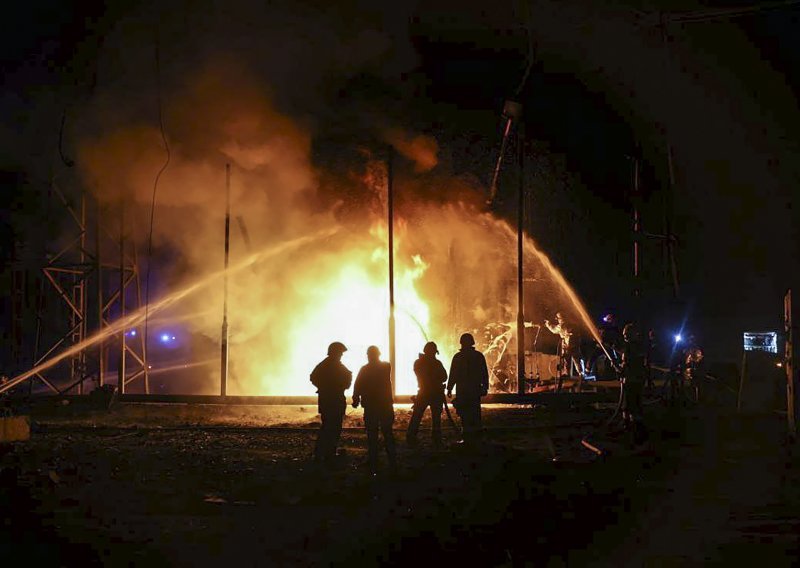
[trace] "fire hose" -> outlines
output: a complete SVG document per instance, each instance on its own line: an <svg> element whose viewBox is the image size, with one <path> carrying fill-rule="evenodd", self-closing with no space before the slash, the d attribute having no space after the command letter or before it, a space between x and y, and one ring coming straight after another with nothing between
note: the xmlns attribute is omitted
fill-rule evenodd
<svg viewBox="0 0 800 568"><path fill-rule="evenodd" d="M443 396L443 405L448 421L453 429L460 435L462 434L461 429L457 425L454 420L449 409L449 406L447 401L447 397L442 392Z"/></svg>
<svg viewBox="0 0 800 568"><path fill-rule="evenodd" d="M442 396L443 406L447 419L452 428L460 435L462 434L461 430L453 418L451 413L449 407L447 400L447 396L442 392ZM418 400L418 394L411 397L414 406L419 403Z"/></svg>

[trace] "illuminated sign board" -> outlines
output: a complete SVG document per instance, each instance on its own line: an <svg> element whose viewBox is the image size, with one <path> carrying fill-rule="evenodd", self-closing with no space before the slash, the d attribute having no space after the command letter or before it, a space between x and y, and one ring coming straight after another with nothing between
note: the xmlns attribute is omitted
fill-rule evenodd
<svg viewBox="0 0 800 568"><path fill-rule="evenodd" d="M777 344L778 336L777 332L744 332L743 337L743 345L745 351L759 351L777 354L778 350Z"/></svg>

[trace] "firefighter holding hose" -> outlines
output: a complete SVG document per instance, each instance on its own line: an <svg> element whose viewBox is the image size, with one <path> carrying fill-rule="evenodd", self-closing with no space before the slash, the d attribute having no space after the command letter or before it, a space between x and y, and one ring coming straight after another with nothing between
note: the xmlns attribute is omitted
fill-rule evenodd
<svg viewBox="0 0 800 568"><path fill-rule="evenodd" d="M350 387L352 382L352 373L341 361L342 355L348 349L340 342L334 342L329 345L327 352L328 356L315 367L310 376L311 383L317 388L318 396L318 410L321 417L321 425L315 447L314 456L315 462L320 463L331 461L335 456L341 434L343 418L345 414L346 402L344 391Z"/></svg>
<svg viewBox="0 0 800 568"><path fill-rule="evenodd" d="M556 323L554 324L548 320L544 320L546 328L554 335L558 335L560 339L558 352L559 356L559 371L561 376L567 375L571 375L571 367L573 359L576 354L576 346L573 337L573 331L567 324L562 314L559 311L556 315Z"/></svg>

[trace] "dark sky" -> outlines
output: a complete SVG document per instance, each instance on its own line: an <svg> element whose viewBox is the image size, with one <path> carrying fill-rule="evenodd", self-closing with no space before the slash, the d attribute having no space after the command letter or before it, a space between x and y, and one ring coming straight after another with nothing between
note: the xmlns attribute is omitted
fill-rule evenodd
<svg viewBox="0 0 800 568"><path fill-rule="evenodd" d="M4 65L0 135L4 170L41 178L58 163L59 125L66 108L68 138L79 130L73 118L89 99L134 91L145 94L126 99L132 108L151 113L154 84L152 41L159 28L164 88L168 91L185 69L221 47L240 55L275 84L276 101L287 113L309 119L322 140L340 137L381 115L438 138L447 167L486 181L499 149L502 101L516 94L532 41L536 61L519 97L525 108L525 127L533 149L528 166L531 211L530 232L559 263L595 312L611 309L630 314L630 155L641 156L644 228L662 234L666 212L680 240L677 254L681 286L680 300L673 302L661 245L652 241L644 246L644 308L660 318L663 329L685 318L719 357L734 358L744 329L773 329L779 326L783 291L798 280L797 200L799 175L800 6L756 10L737 18L701 19L723 4L684 2L544 2L470 3L436 0L383 9L367 2L303 3L191 2L187 0L154 4L38 1L8 6L0 39ZM497 210L509 212L514 200L512 177L502 186ZM666 146L673 146L675 187L669 192ZM659 22L661 9L669 13L665 47ZM4 220L8 214L10 184L4 181ZM727 2L724 7L751 6L741 2Z"/></svg>

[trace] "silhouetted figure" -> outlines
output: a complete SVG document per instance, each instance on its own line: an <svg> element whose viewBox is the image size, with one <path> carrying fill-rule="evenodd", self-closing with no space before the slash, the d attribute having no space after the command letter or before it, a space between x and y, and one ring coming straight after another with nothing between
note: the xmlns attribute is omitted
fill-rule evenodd
<svg viewBox="0 0 800 568"><path fill-rule="evenodd" d="M318 396L318 410L321 417L321 425L315 447L314 458L316 462L324 462L335 457L342 428L342 421L345 413L346 403L344 391L349 388L352 382L352 372L341 363L341 357L347 349L341 342L332 342L328 348L328 356L314 368L310 376L311 383L317 388Z"/></svg>
<svg viewBox="0 0 800 568"><path fill-rule="evenodd" d="M704 362L704 352L694 334L690 334L688 338L686 346L682 353L682 371L684 383L689 389L694 402L700 402L703 397L705 386L706 374Z"/></svg>
<svg viewBox="0 0 800 568"><path fill-rule="evenodd" d="M550 332L559 336L559 371L561 376L570 376L573 359L580 359L577 347L578 341L574 340L572 330L566 323L562 314L559 311L556 315L556 323L552 324L548 319L544 321L545 325ZM577 372L581 373L582 369L579 367Z"/></svg>
<svg viewBox="0 0 800 568"><path fill-rule="evenodd" d="M654 360L656 349L656 336L655 332L652 328L648 330L647 344L646 347L646 385L648 389L652 389L654 385L653 380L653 372Z"/></svg>
<svg viewBox="0 0 800 568"><path fill-rule="evenodd" d="M622 347L622 343L623 343L620 331L617 325L616 318L613 313L608 313L603 318L599 330L605 346L612 352L618 352Z"/></svg>
<svg viewBox="0 0 800 568"><path fill-rule="evenodd" d="M623 396L622 412L625 425L632 430L637 441L641 441L644 434L642 402L642 393L647 376L646 359L646 346L641 340L639 332L633 323L628 323L623 330L623 336L624 342L621 367Z"/></svg>
<svg viewBox="0 0 800 568"><path fill-rule="evenodd" d="M605 349L595 342L594 347L591 351L588 367L590 373L594 374L598 380L613 380L615 377L614 367L619 365L619 359L622 342L621 335L616 323L616 316L612 313L608 313L603 317L598 329L600 340Z"/></svg>
<svg viewBox="0 0 800 568"><path fill-rule="evenodd" d="M414 446L417 442L417 435L422 417L426 409L430 407L431 411L432 431L432 438L435 445L440 445L442 441L441 434L441 415L443 408L445 383L447 379L447 373L440 360L435 357L439 350L434 342L428 342L424 347L423 352L415 362L413 367L418 383L418 391L414 402L412 414L407 433L407 444Z"/></svg>
<svg viewBox="0 0 800 568"><path fill-rule="evenodd" d="M447 385L447 395L452 396L453 387L456 387L456 398L453 403L462 421L463 434L465 442L475 442L480 438L481 428L481 412L480 399L488 393L489 380L488 369L484 355L474 348L475 340L471 334L465 333L460 338L461 350L454 355L451 365L450 375Z"/></svg>
<svg viewBox="0 0 800 568"><path fill-rule="evenodd" d="M396 454L393 430L394 415L391 376L391 365L386 362L380 361L380 350L375 346L370 346L367 350L368 363L360 369L355 382L352 405L355 409L361 404L364 408L364 421L366 429L368 442L368 460L371 473L376 473L378 458L378 430L382 432L389 462L391 469L396 468Z"/></svg>

